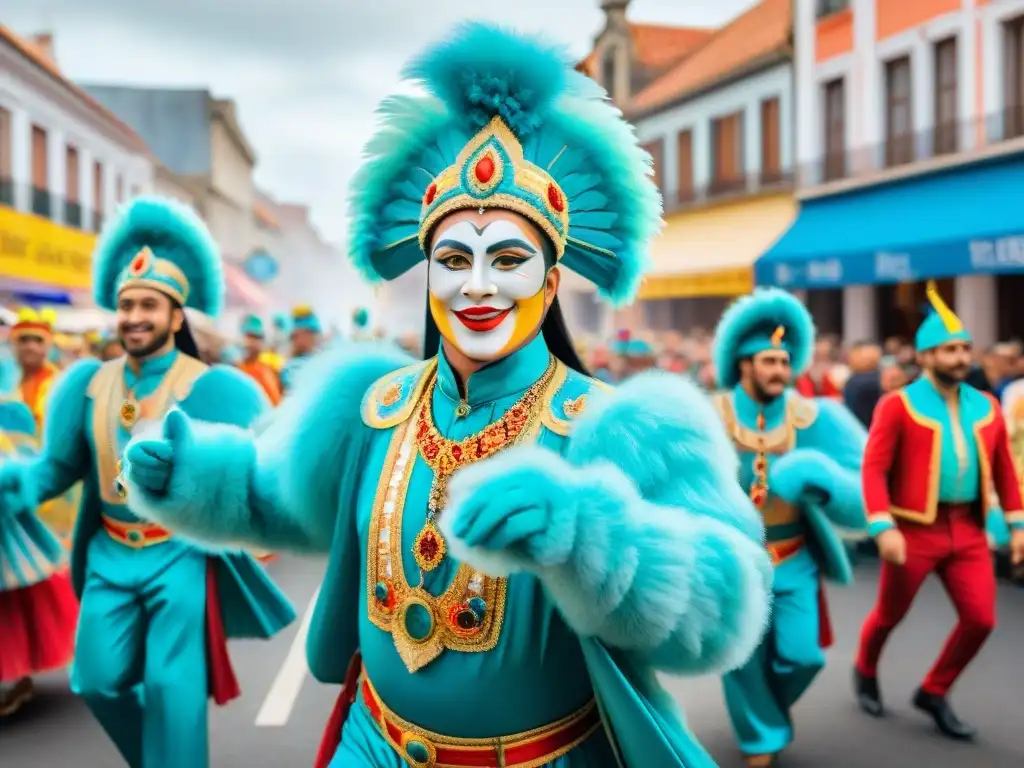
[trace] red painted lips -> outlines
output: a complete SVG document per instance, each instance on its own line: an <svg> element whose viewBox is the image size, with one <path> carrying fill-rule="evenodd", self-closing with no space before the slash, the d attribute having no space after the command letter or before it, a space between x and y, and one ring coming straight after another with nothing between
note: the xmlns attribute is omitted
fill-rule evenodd
<svg viewBox="0 0 1024 768"><path fill-rule="evenodd" d="M501 310L490 307L471 307L464 310L453 312L463 325L473 332L488 332L498 327L511 311L513 307Z"/></svg>

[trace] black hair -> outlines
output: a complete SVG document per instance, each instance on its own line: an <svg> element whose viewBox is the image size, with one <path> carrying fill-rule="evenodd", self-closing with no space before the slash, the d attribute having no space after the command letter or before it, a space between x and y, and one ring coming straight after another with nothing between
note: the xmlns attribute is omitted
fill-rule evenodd
<svg viewBox="0 0 1024 768"><path fill-rule="evenodd" d="M182 310L182 323L181 327L174 335L174 345L180 352L193 358L200 359L200 353L183 307L177 300L171 299L173 309Z"/></svg>

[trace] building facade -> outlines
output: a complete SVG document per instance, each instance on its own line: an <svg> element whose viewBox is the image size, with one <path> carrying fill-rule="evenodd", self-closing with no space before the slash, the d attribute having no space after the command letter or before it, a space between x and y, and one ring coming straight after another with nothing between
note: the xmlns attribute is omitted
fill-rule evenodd
<svg viewBox="0 0 1024 768"><path fill-rule="evenodd" d="M39 296L44 303L90 304L91 251L104 218L129 196L153 190L156 161L139 134L63 75L53 57L53 39L47 35L24 39L0 25L0 294L8 300L22 296Z"/></svg>
<svg viewBox="0 0 1024 768"><path fill-rule="evenodd" d="M656 330L712 328L731 299L752 290L754 261L787 229L797 211L792 194L794 104L789 0L764 0L719 29L666 28L632 24L626 18L628 1L605 0L606 24L582 68L607 89L635 126L639 138L653 158L654 177L665 202L665 228L652 247L653 266L633 307L617 313L602 312L584 285L575 282L567 299L573 326L606 336L617 326Z"/></svg>
<svg viewBox="0 0 1024 768"><path fill-rule="evenodd" d="M274 307L285 310L303 304L313 308L327 330L333 329L347 336L352 328L352 316L355 309L362 308L369 310L373 323L379 322L374 290L361 276L339 248L325 241L311 221L308 206L277 202L268 195L260 193L256 209L259 233L259 247L251 253L245 264L247 274L267 292Z"/></svg>
<svg viewBox="0 0 1024 768"><path fill-rule="evenodd" d="M799 216L791 229L757 265L757 282L807 291L807 300L820 324L851 339L911 335L920 320L925 280L934 279L983 346L1000 338L1024 336L1024 315L1011 309L1024 288L1024 224L1018 215L1024 202L1024 32L1024 1L1012 0L796 0L794 25Z"/></svg>
<svg viewBox="0 0 1024 768"><path fill-rule="evenodd" d="M92 96L138 132L152 149L162 167L155 176L161 191L191 204L207 223L222 252L228 289L224 327L230 327L241 313L270 310L269 296L246 273L243 266L245 260L259 244L260 239L255 211L257 197L253 177L256 156L241 128L233 100L216 98L206 89L142 88L89 84L83 86Z"/></svg>

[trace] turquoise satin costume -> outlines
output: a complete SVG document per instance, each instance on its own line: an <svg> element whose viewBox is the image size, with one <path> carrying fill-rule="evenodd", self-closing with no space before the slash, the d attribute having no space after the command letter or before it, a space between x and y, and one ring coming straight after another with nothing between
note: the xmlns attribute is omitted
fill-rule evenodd
<svg viewBox="0 0 1024 768"><path fill-rule="evenodd" d="M790 710L825 665L824 649L830 642L821 581L851 584L852 569L839 530L862 537L867 526L860 493L860 466L866 439L865 430L842 405L828 399L807 399L791 390L763 406L754 400L738 382L738 360L772 349L783 349L789 353L794 377L800 375L810 361L814 338L814 326L805 308L793 296L776 289L760 289L734 303L723 316L715 335L713 358L726 391L714 396L721 416L741 456L740 486L749 490L757 481L755 468L759 455L767 461L767 495L762 506L768 547L775 561L773 613L767 637L747 664L723 677L726 703L741 750L748 755L775 754L788 747L794 737Z"/></svg>
<svg viewBox="0 0 1024 768"><path fill-rule="evenodd" d="M43 582L60 570L67 567L66 551L57 538L36 514L36 509L25 509L14 503L8 504L2 490L0 491L0 591L21 589ZM0 462L15 457L30 459L37 455L36 422L29 407L20 401L0 399Z"/></svg>
<svg viewBox="0 0 1024 768"><path fill-rule="evenodd" d="M615 392L556 361L540 333L509 355L478 370L460 388L445 354L417 363L389 345L346 342L318 354L257 436L168 414L162 438L138 439L127 448L126 483L147 517L212 542L243 541L262 548L328 553L328 566L309 633L307 657L312 674L323 682L340 684L357 649L362 655L362 678L391 713L413 725L399 739L379 725L366 697L360 697L334 733L330 765L336 768L393 768L422 764L432 749L455 740L482 739L493 755L493 741L546 727L595 701L601 718L585 736L543 756L549 765L710 768L715 764L696 741L654 673L699 674L736 668L755 648L767 619L770 566L757 513L733 479L738 469L736 455L705 396L680 378L658 373L637 377ZM413 62L406 72L426 86L427 96L392 98L383 108L386 125L370 145L368 163L355 182L351 257L369 278L393 279L423 260L423 228L454 210L501 207L514 210L544 233L560 260L593 281L606 299L630 301L647 262L646 245L659 226L658 192L645 176L650 161L597 85L572 70L571 57L541 40L469 23ZM455 471L437 524L447 552L419 584L419 548L438 459L431 447L475 435L498 451Z"/></svg>
<svg viewBox="0 0 1024 768"><path fill-rule="evenodd" d="M236 549L208 550L175 535L144 547L142 534L115 536L113 529L140 524L132 498L125 495L118 474L118 460L132 433L124 419L123 402L134 400L141 420L133 425L139 430L174 406L194 418L246 427L269 407L263 394L248 377L230 368L210 367L176 350L144 361L136 373L124 357L105 363L87 358L64 372L49 397L42 454L28 462L0 466L0 487L14 477L22 505L32 507L83 480L84 489L72 545L72 578L81 606L72 682L131 768L202 768L208 764L207 699L213 693L221 704L238 691L217 691L216 680L226 673L212 646L214 622L227 638L270 637L293 620L295 611L252 557ZM223 291L217 250L201 222L189 210L158 198L135 198L103 231L94 258L96 303L113 310L121 288L140 286L163 291L181 304L216 314ZM207 594L207 584L216 584L217 595Z"/></svg>

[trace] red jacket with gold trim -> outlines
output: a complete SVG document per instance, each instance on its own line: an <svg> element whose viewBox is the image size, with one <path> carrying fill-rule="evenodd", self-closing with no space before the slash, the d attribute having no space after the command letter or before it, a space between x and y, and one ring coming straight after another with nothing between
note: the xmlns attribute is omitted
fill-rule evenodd
<svg viewBox="0 0 1024 768"><path fill-rule="evenodd" d="M940 477L942 428L940 423L917 412L905 388L882 397L874 413L862 466L862 488L872 534L890 526L895 518L921 524L932 524L937 516ZM971 399L975 440L979 449L981 484L978 495L982 515L987 512L988 489L994 487L1003 507L1007 523L1024 523L1024 508L1019 481L1009 445L1008 432L999 404L990 395L971 389Z"/></svg>

